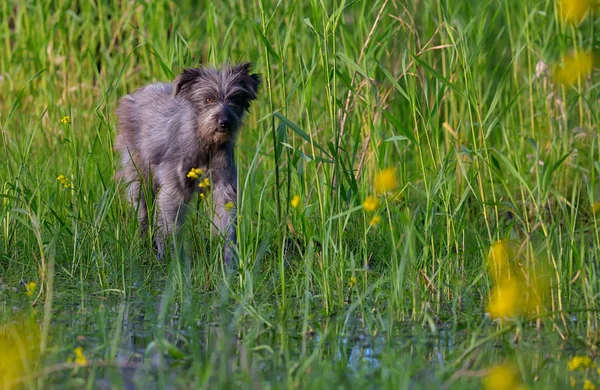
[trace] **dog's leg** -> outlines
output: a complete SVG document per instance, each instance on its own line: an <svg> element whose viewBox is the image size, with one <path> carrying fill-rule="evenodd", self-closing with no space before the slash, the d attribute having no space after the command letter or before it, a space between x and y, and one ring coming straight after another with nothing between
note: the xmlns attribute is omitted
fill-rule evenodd
<svg viewBox="0 0 600 390"><path fill-rule="evenodd" d="M237 240L236 239L236 206L237 194L234 187L222 182L216 182L213 189L214 211L215 213L213 221L216 228L215 233L224 235L225 240L224 247L224 261L227 268L234 266L237 260L236 251Z"/></svg>
<svg viewBox="0 0 600 390"><path fill-rule="evenodd" d="M139 200L137 205L138 219L140 227L140 232L141 238L145 236L148 230L148 212L146 198L143 193L139 195Z"/></svg>
<svg viewBox="0 0 600 390"><path fill-rule="evenodd" d="M215 234L222 234L225 240L224 245L224 263L227 268L232 269L235 265L237 261L237 255L236 248L237 244L236 233L237 184L237 176L236 169L233 158L233 151L230 149L224 153L213 156L212 165L213 195L214 217L213 222L216 229Z"/></svg>
<svg viewBox="0 0 600 390"><path fill-rule="evenodd" d="M155 241L157 248L157 256L162 259L165 253L165 243L170 235L179 228L183 219L185 210L185 205L189 199L185 192L180 189L175 183L167 183L161 187L158 192L157 201L158 224Z"/></svg>

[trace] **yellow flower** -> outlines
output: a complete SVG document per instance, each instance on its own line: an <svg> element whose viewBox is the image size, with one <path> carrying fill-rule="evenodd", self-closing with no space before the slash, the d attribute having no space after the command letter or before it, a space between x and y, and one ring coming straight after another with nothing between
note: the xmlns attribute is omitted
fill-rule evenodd
<svg viewBox="0 0 600 390"><path fill-rule="evenodd" d="M204 200L205 198L205 197L204 193L200 193L199 195L201 200Z"/></svg>
<svg viewBox="0 0 600 390"><path fill-rule="evenodd" d="M368 196L365 200L363 204L364 210L370 212L375 211L379 205L379 199L373 196Z"/></svg>
<svg viewBox="0 0 600 390"><path fill-rule="evenodd" d="M383 170L378 174L376 176L374 181L374 185L376 193L380 194L392 191L398 187L398 183L396 175L396 170L393 168L388 168Z"/></svg>
<svg viewBox="0 0 600 390"><path fill-rule="evenodd" d="M513 263L516 261L515 257L518 251L518 244L512 241L506 240L501 240L492 244L489 251L487 261L487 268L495 283L499 283L509 278L513 275L514 277L515 272Z"/></svg>
<svg viewBox="0 0 600 390"><path fill-rule="evenodd" d="M357 283L357 278L353 276L352 276L349 281L349 286L352 287L356 285Z"/></svg>
<svg viewBox="0 0 600 390"><path fill-rule="evenodd" d="M560 18L565 22L568 23L578 24L583 21L593 6L593 0L557 0L557 5Z"/></svg>
<svg viewBox="0 0 600 390"><path fill-rule="evenodd" d="M569 376L569 379L571 388L575 388L576 384L576 380L573 376Z"/></svg>
<svg viewBox="0 0 600 390"><path fill-rule="evenodd" d="M516 280L508 280L499 286L495 287L487 309L492 318L503 319L514 318L522 314L522 310L523 286Z"/></svg>
<svg viewBox="0 0 600 390"><path fill-rule="evenodd" d="M586 379L583 385L583 390L595 390L595 385L588 379Z"/></svg>
<svg viewBox="0 0 600 390"><path fill-rule="evenodd" d="M203 174L203 171L199 168L193 168L188 172L187 177L194 180L198 178L199 176Z"/></svg>
<svg viewBox="0 0 600 390"><path fill-rule="evenodd" d="M232 203L234 202L229 201L231 202L227 202L224 207L227 212L229 212L236 206Z"/></svg>
<svg viewBox="0 0 600 390"><path fill-rule="evenodd" d="M507 240L502 240L494 243L490 248L487 259L487 269L494 283L491 297L487 308L491 317L504 319L517 317L524 314L537 314L545 310L544 303L550 291L550 271L547 265L542 259L524 256L527 253L520 253L519 245L515 242Z"/></svg>
<svg viewBox="0 0 600 390"><path fill-rule="evenodd" d="M369 225L373 227L374 226L381 222L381 217L378 215L376 215L370 220Z"/></svg>
<svg viewBox="0 0 600 390"><path fill-rule="evenodd" d="M83 351L82 347L78 347L74 349L74 350L76 357L74 360L74 362L78 365L83 366L88 364L88 360L87 359L83 353Z"/></svg>
<svg viewBox="0 0 600 390"><path fill-rule="evenodd" d="M198 186L201 188L210 188L210 182L209 178L203 178L205 179L201 181Z"/></svg>
<svg viewBox="0 0 600 390"><path fill-rule="evenodd" d="M30 320L23 320L0 325L0 383L3 388L21 388L16 386L12 386L11 383L33 372L38 364L40 353L39 349L40 341L39 328L35 323Z"/></svg>
<svg viewBox="0 0 600 390"><path fill-rule="evenodd" d="M598 201L597 201L593 203L592 208L592 212L593 214L597 214L600 210L600 202Z"/></svg>
<svg viewBox="0 0 600 390"><path fill-rule="evenodd" d="M521 378L518 368L513 363L504 363L502 364L496 365L490 368L488 374L483 381L483 388L487 390L505 390L524 389L526 388Z"/></svg>
<svg viewBox="0 0 600 390"><path fill-rule="evenodd" d="M297 208L299 205L301 200L299 196L297 195L295 195L290 202L290 204L293 208Z"/></svg>
<svg viewBox="0 0 600 390"><path fill-rule="evenodd" d="M594 363L593 362L589 357L585 356L575 356L569 361L568 365L569 371L582 370L584 370L590 367L594 367Z"/></svg>
<svg viewBox="0 0 600 390"><path fill-rule="evenodd" d="M59 121L63 124L66 125L71 124L71 117L69 116L65 116Z"/></svg>
<svg viewBox="0 0 600 390"><path fill-rule="evenodd" d="M57 180L63 187L67 189L71 189L74 188L72 183L70 183L69 179L63 175L59 175L57 178Z"/></svg>
<svg viewBox="0 0 600 390"><path fill-rule="evenodd" d="M588 51L576 51L561 58L561 64L554 66L552 74L556 83L564 85L575 85L586 78L592 71L594 65L594 61L592 53Z"/></svg>
<svg viewBox="0 0 600 390"><path fill-rule="evenodd" d="M35 282L30 282L26 284L26 295L28 296L32 296L36 289L37 285Z"/></svg>

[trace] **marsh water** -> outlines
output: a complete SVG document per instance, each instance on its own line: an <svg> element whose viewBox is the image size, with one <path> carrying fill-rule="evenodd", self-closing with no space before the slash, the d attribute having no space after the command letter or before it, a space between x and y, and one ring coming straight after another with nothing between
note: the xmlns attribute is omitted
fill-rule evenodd
<svg viewBox="0 0 600 390"><path fill-rule="evenodd" d="M343 311L327 315L314 304L306 305L307 300L289 300L286 310L281 310L276 301L253 305L216 294L188 294L182 301L169 294L137 293L128 298L100 295L77 302L67 302L68 297L55 303L50 336L54 347L46 357L45 366L59 364L71 355L71 345L81 345L89 362L89 366L67 370L58 370L45 378L44 386L86 387L104 389L172 389L196 387L221 388L309 387L376 388L393 383L395 388L460 388L467 383L478 389L480 379L486 372L482 366L496 362L508 354L517 354L527 357L527 364L560 362L562 355L569 356L578 348L576 341L563 341L552 332L527 324L488 340L487 336L501 329L481 312L479 322L470 317L462 322L441 319L423 312L417 320L390 318L374 306L364 310L349 303Z"/></svg>

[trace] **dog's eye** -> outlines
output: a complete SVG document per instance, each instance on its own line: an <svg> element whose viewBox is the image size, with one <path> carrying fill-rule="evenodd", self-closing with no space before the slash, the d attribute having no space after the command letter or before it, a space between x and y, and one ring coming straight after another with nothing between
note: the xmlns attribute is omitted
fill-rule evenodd
<svg viewBox="0 0 600 390"><path fill-rule="evenodd" d="M213 99L211 98L206 98L205 101L208 105L209 104L213 102Z"/></svg>

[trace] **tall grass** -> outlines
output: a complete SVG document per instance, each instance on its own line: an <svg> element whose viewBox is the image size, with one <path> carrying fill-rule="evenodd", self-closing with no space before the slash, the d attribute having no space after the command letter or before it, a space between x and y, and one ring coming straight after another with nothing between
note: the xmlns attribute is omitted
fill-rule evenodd
<svg viewBox="0 0 600 390"><path fill-rule="evenodd" d="M584 352L598 341L598 260L600 238L595 204L600 198L597 130L599 93L596 78L587 78L575 86L558 86L542 65L558 63L560 56L574 49L598 49L597 19L592 15L576 28L559 22L554 2L377 1L243 2L62 2L5 1L0 8L0 121L2 127L0 270L1 319L7 321L27 309L40 325L42 362L30 369L38 387L55 386L68 379L74 385L125 384L131 375L161 386L234 386L313 387L377 385L400 387L478 386L483 367L512 355L532 387L567 385L565 359L575 350ZM251 60L264 79L241 134L236 155L239 173L239 270L232 274L221 267L221 242L210 234L210 206L195 200L184 230L184 256L157 261L149 238L140 238L134 210L125 202L121 184L113 179L119 161L112 148L118 98L152 81L172 80L183 68ZM509 238L550 264L552 275L548 312L536 320L513 323L491 321L485 314L491 284L483 266L491 243ZM375 193L373 178L383 169L392 167L398 175L399 189L383 197L376 213L363 210L364 198ZM91 365L76 372L60 368L78 344L84 346ZM22 283L36 281L39 295L26 299ZM554 346L567 341L571 349L560 350L535 344L541 339ZM66 188L55 180L61 174L69 178L74 188ZM296 208L289 204L295 195L302 199ZM374 227L369 224L375 214L382 218ZM494 342L503 348L487 350Z"/></svg>

